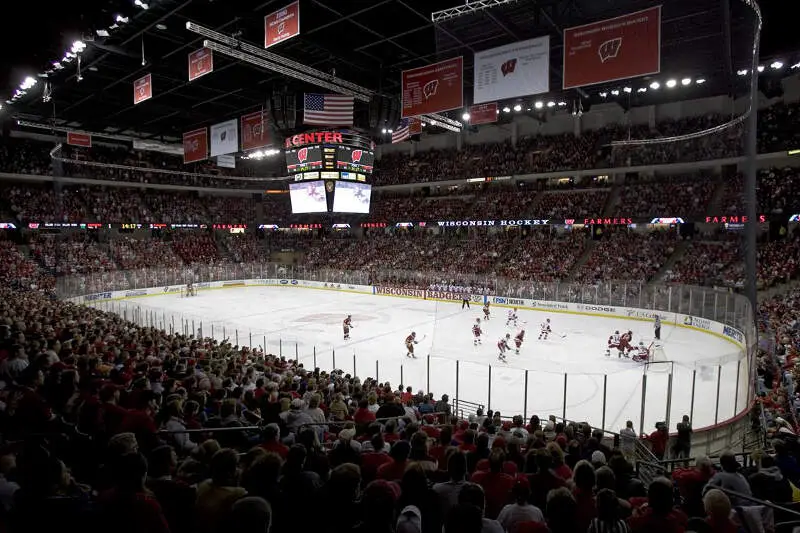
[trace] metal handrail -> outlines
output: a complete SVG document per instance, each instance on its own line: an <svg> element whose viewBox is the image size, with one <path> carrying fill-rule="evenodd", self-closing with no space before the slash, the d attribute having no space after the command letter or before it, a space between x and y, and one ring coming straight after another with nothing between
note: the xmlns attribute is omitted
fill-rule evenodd
<svg viewBox="0 0 800 533"><path fill-rule="evenodd" d="M723 492L727 495L752 502L757 504L763 506L795 516L800 517L800 511L792 509L764 500L745 494L725 488L716 486L714 488Z"/></svg>

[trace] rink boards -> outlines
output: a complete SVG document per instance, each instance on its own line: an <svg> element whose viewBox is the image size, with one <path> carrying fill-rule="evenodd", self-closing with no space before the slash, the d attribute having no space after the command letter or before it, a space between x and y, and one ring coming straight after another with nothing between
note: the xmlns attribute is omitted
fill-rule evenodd
<svg viewBox="0 0 800 533"><path fill-rule="evenodd" d="M708 319L684 314L629 307L537 300L490 295L468 294L470 301L479 305L489 302L492 307L511 308L548 313L556 313L652 322L658 314L663 324L703 332L723 339L744 350L745 338L743 332L736 328ZM461 302L466 293L403 288L399 287L344 284L292 279L246 279L195 283L195 288L199 291L249 287L278 287L311 289L446 302ZM103 301L133 299L141 297L174 294L178 295L185 284L160 287L96 293L68 299L76 303L89 304Z"/></svg>

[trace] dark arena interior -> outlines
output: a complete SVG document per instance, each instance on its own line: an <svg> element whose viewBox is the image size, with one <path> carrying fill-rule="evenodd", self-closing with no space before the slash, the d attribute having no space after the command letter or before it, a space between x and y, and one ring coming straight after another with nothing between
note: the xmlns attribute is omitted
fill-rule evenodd
<svg viewBox="0 0 800 533"><path fill-rule="evenodd" d="M0 533L61 531L140 533L449 533L798 532L800 526L800 39L788 2L773 0L265 0L86 0L15 5L3 22L0 100Z"/></svg>

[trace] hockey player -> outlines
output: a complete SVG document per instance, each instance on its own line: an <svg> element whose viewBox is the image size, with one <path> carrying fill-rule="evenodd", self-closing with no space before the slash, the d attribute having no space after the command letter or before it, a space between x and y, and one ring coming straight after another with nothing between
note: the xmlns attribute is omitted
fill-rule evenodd
<svg viewBox="0 0 800 533"><path fill-rule="evenodd" d="M650 353L649 348L644 345L644 342L640 341L636 349L636 353L632 356L632 360L638 362L643 362L645 363L649 361L649 357Z"/></svg>
<svg viewBox="0 0 800 533"><path fill-rule="evenodd" d="M405 340L405 344L407 349L406 357L417 358L414 354L414 345L419 343L416 339L416 333L412 332Z"/></svg>
<svg viewBox="0 0 800 533"><path fill-rule="evenodd" d="M474 346L481 345L481 339L482 331L481 329L480 318L476 318L476 322L472 327L473 336L474 336L473 342Z"/></svg>
<svg viewBox="0 0 800 533"><path fill-rule="evenodd" d="M546 341L548 336L551 331L550 319L548 318L547 317L546 321L541 324L541 331L539 336L538 339L540 340L544 339Z"/></svg>
<svg viewBox="0 0 800 533"><path fill-rule="evenodd" d="M344 340L350 340L350 336L349 334L350 330L353 326L351 320L351 315L349 315L344 319L343 324L343 328Z"/></svg>
<svg viewBox="0 0 800 533"><path fill-rule="evenodd" d="M196 294L195 289L191 280L188 280L186 288L186 292L187 296L195 296Z"/></svg>
<svg viewBox="0 0 800 533"><path fill-rule="evenodd" d="M505 355L506 351L510 349L509 342L511 337L508 333L498 341L497 345L499 352L498 359L503 362L507 362Z"/></svg>
<svg viewBox="0 0 800 533"><path fill-rule="evenodd" d="M516 335L514 339L515 347L515 354L519 355L521 346L523 342L525 333L525 330L523 329Z"/></svg>
<svg viewBox="0 0 800 533"><path fill-rule="evenodd" d="M621 337L618 330L617 330L609 337L607 347L606 356L610 356L611 350L614 349L618 350L618 355L621 359L622 355L622 351L620 349L620 341Z"/></svg>
<svg viewBox="0 0 800 533"><path fill-rule="evenodd" d="M490 305L488 301L483 305L484 320L488 321L490 318Z"/></svg>
<svg viewBox="0 0 800 533"><path fill-rule="evenodd" d="M516 327L518 318L517 315L517 308L513 308L513 310L509 310L508 312L508 316L507 320L506 327L508 327L513 324L514 327Z"/></svg>
<svg viewBox="0 0 800 533"><path fill-rule="evenodd" d="M632 344L632 338L633 336L632 331L629 330L620 337L619 345L619 349L625 357L630 357L630 353L634 351L634 347Z"/></svg>
<svg viewBox="0 0 800 533"><path fill-rule="evenodd" d="M470 310L470 298L471 298L469 294L463 294L462 297L462 311L465 307Z"/></svg>

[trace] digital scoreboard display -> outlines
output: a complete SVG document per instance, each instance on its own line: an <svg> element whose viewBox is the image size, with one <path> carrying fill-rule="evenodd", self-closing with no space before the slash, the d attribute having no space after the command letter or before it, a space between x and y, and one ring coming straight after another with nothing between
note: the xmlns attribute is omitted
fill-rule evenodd
<svg viewBox="0 0 800 533"><path fill-rule="evenodd" d="M371 186L363 183L339 181L336 185L333 203L333 213L354 213L365 214L369 213L370 208Z"/></svg>
<svg viewBox="0 0 800 533"><path fill-rule="evenodd" d="M327 203L325 182L321 180L297 183L290 183L289 188L292 210L292 214L313 213L323 213L327 212Z"/></svg>
<svg viewBox="0 0 800 533"><path fill-rule="evenodd" d="M375 157L373 151L369 150L344 146L337 147L336 169L341 171L356 172L366 174L371 174L373 170Z"/></svg>
<svg viewBox="0 0 800 533"><path fill-rule="evenodd" d="M323 169L322 147L318 146L309 146L305 147L288 149L285 152L287 172L292 174L317 170L318 171Z"/></svg>

